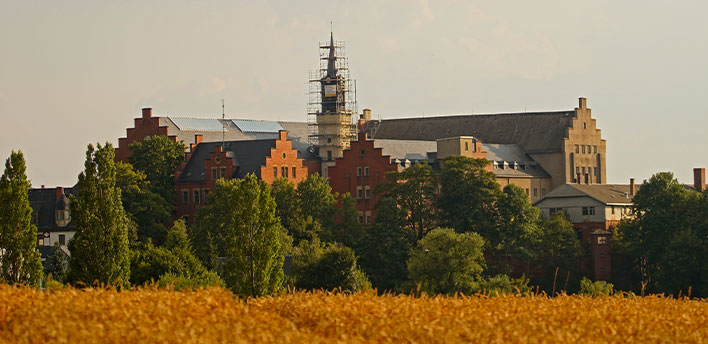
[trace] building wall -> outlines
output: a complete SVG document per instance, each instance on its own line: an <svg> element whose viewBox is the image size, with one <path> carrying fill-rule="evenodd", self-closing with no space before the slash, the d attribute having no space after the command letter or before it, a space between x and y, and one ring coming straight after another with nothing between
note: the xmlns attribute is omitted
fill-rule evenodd
<svg viewBox="0 0 708 344"><path fill-rule="evenodd" d="M524 189L529 197L531 203L539 200L544 197L546 193L550 192L552 185L551 178L541 178L537 177L531 178L509 177L497 176L496 180L500 184L503 189L507 184L512 184Z"/></svg>
<svg viewBox="0 0 708 344"><path fill-rule="evenodd" d="M386 173L392 171L398 171L398 166L392 163L390 157L385 155L382 149L374 147L374 141L366 139L366 134L360 133L357 141L352 141L349 149L343 151L343 157L335 160L335 165L328 168L329 181L333 191L342 194L349 192L357 201L356 207L360 214L364 224L370 224L375 219L374 206L379 198L375 193L376 186L384 182ZM366 192L367 188L369 192L368 198ZM366 168L368 168L368 175L366 175Z"/></svg>
<svg viewBox="0 0 708 344"><path fill-rule="evenodd" d="M564 179L563 183L606 184L606 142L601 136L601 130L596 127L596 120L592 118L591 109L587 108L585 98L580 98L579 107L575 108L575 117L572 121L572 127L568 129L567 137L564 141L563 146L563 151L565 164ZM578 170L580 173L580 179L578 179Z"/></svg>
<svg viewBox="0 0 708 344"><path fill-rule="evenodd" d="M130 154L130 144L134 142L141 142L145 140L145 138L159 135L166 136L176 142L176 136L170 136L167 126L162 125L160 124L161 118L152 116L152 108L142 108L142 118L134 118L134 127L126 130L126 138L119 138L118 146L115 152L115 161L128 162L128 157Z"/></svg>
<svg viewBox="0 0 708 344"><path fill-rule="evenodd" d="M265 158L265 165L261 166L261 178L270 185L275 179L283 177L290 179L296 185L307 177L308 172L308 168L303 165L303 161L297 157L298 152L292 146L292 142L288 140L286 131L280 131L279 139L276 140L275 147L271 149L270 156Z"/></svg>

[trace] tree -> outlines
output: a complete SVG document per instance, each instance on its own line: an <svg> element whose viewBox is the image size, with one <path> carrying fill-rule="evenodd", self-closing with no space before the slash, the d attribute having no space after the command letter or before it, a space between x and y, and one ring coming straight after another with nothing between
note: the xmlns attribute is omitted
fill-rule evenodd
<svg viewBox="0 0 708 344"><path fill-rule="evenodd" d="M131 253L131 283L141 285L152 280L159 281L168 276L165 281L176 282L180 287L191 286L189 287L224 285L217 274L206 269L192 253L186 230L186 226L182 220L177 220L169 231L164 246L156 247L150 243L136 243Z"/></svg>
<svg viewBox="0 0 708 344"><path fill-rule="evenodd" d="M411 250L415 243L416 237L410 231L406 230L405 212L397 206L393 199L385 197L378 201L375 207L377 216L372 226L366 230L357 251L360 256L359 262L362 268L367 274L373 286L381 291L387 290L392 291L401 288L408 278L408 273L406 265Z"/></svg>
<svg viewBox="0 0 708 344"><path fill-rule="evenodd" d="M56 242L51 251L45 263L46 267L45 271L47 276L51 275L51 279L64 283L65 281L69 263L68 255L64 252L60 243Z"/></svg>
<svg viewBox="0 0 708 344"><path fill-rule="evenodd" d="M582 253L582 250L573 226L568 219L564 212L557 212L547 219L543 219L540 227L541 231L535 248L536 254L536 260L540 265L542 272L537 278L536 282L547 291L553 292L554 280L559 276L564 276L569 278L571 274L575 276L578 269L578 259ZM555 273L557 268L560 274ZM564 282L563 289L567 287Z"/></svg>
<svg viewBox="0 0 708 344"><path fill-rule="evenodd" d="M323 231L331 230L334 226L336 213L336 199L337 195L334 194L326 178L322 177L318 174L309 174L306 179L302 180L298 185L297 190L298 197L303 216L306 218L310 217L320 225Z"/></svg>
<svg viewBox="0 0 708 344"><path fill-rule="evenodd" d="M135 223L137 239L145 242L149 240L158 245L162 244L167 234L166 224L171 222L173 209L172 204L150 189L150 182L146 180L146 176L144 172L134 169L132 165L126 163L116 162L116 185L121 191L121 198L123 206L129 217Z"/></svg>
<svg viewBox="0 0 708 344"><path fill-rule="evenodd" d="M489 241L497 268L500 273L507 274L511 273L514 261L533 258L534 254L533 249L539 239L540 231L540 213L538 209L530 204L529 199L524 190L514 185L510 184L505 186L497 202L498 221L497 230L484 237Z"/></svg>
<svg viewBox="0 0 708 344"><path fill-rule="evenodd" d="M130 144L131 155L128 158L129 162L138 170L143 172L150 183L150 189L159 195L170 204L173 205L175 194L175 181L174 174L181 162L184 160L186 146L181 142L176 142L165 136L153 136L141 142L135 142Z"/></svg>
<svg viewBox="0 0 708 344"><path fill-rule="evenodd" d="M223 241L225 246L225 261L221 274L226 283L236 294L243 295L258 296L271 294L281 287L283 279L283 258L280 254L280 225L275 213L275 200L271 197L268 184L251 174L240 180L217 181L216 189L204 211L212 213L206 215L210 224L224 234L218 239Z"/></svg>
<svg viewBox="0 0 708 344"><path fill-rule="evenodd" d="M116 169L114 159L114 150L110 142L102 147L99 143L95 149L90 143L86 153L85 170L80 173L77 185L79 197L70 196L70 209L76 228L76 233L68 246L71 256L68 282L90 284L96 282L123 288L129 287L130 265L128 235L130 223L121 203L120 191L116 186Z"/></svg>
<svg viewBox="0 0 708 344"><path fill-rule="evenodd" d="M330 231L323 233L323 239L330 242L337 242L351 248L357 247L364 233L362 224L360 223L358 210L356 208L357 200L348 193L340 196L340 205L337 211L337 221L332 231Z"/></svg>
<svg viewBox="0 0 708 344"><path fill-rule="evenodd" d="M282 225L293 238L296 245L300 240L311 240L319 234L321 229L320 225L314 221L312 217L305 217L302 210L299 196L294 184L289 180L285 178L278 178L273 183L271 187L271 193L276 203L276 214L280 220Z"/></svg>
<svg viewBox="0 0 708 344"><path fill-rule="evenodd" d="M422 239L418 243L407 263L410 280L413 284L418 285L422 291L431 294L452 294L457 292L469 294L478 290L485 264L483 255L484 239L478 234L469 232L460 234L449 228L437 228L432 230Z"/></svg>
<svg viewBox="0 0 708 344"><path fill-rule="evenodd" d="M386 176L386 181L378 185L375 191L383 197L387 197L395 201L398 206L405 211L406 226L414 236L416 241L421 239L427 231L433 228L437 223L437 218L438 212L435 208L437 197L436 193L437 185L437 179L433 174L432 168L426 164L415 164L401 172L389 172Z"/></svg>
<svg viewBox="0 0 708 344"><path fill-rule="evenodd" d="M316 239L311 243L303 240L296 250L293 259L293 283L296 288L309 290L318 289L331 290L339 288L354 292L370 287L370 285L365 275L357 266L357 260L353 250L340 244L323 245Z"/></svg>
<svg viewBox="0 0 708 344"><path fill-rule="evenodd" d="M476 159L459 156L451 156L444 159L441 171L440 196L437 202L441 212L441 225L453 228L460 232L467 232L474 231L486 238L494 235L497 220L496 216L495 203L500 195L500 188L494 173L486 170L489 161L485 159Z"/></svg>
<svg viewBox="0 0 708 344"><path fill-rule="evenodd" d="M0 217L0 281L11 284L23 284L38 286L43 277L40 253L35 249L37 242L37 227L31 223L32 215L32 209L29 204L28 193L30 185L26 175L26 167L24 157L21 151L12 151L10 157L6 160L4 173L0 178Z"/></svg>

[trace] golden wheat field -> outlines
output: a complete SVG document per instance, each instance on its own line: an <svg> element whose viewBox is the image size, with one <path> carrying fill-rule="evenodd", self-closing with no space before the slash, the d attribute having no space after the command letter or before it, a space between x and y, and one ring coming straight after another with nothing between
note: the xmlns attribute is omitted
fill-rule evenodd
<svg viewBox="0 0 708 344"><path fill-rule="evenodd" d="M642 298L560 296L555 298L506 296L498 297L416 297L361 293L349 295L320 292L288 294L282 296L245 300L235 299L229 291L217 288L184 292L150 289L122 292L100 289L78 290L72 289L44 292L33 289L0 286L0 342L35 342L65 343L98 342L127 343L151 342L180 343L229 343L252 342L275 343L384 343L529 342L708 342L708 303L698 300L678 300L654 296Z"/></svg>

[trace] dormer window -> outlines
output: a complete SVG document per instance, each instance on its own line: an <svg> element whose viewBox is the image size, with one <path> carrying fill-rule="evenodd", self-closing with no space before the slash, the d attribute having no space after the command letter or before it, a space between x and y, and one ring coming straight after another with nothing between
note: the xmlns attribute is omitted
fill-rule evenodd
<svg viewBox="0 0 708 344"><path fill-rule="evenodd" d="M68 224L71 220L70 215L68 210L56 210L55 213L55 221L58 227L64 227L68 225Z"/></svg>

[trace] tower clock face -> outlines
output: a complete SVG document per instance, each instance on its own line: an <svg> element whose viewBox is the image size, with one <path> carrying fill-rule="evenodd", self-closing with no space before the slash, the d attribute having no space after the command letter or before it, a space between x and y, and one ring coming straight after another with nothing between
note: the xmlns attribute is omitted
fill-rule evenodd
<svg viewBox="0 0 708 344"><path fill-rule="evenodd" d="M325 85L324 88L324 96L327 97L333 97L337 95L337 87L336 83L335 85Z"/></svg>

